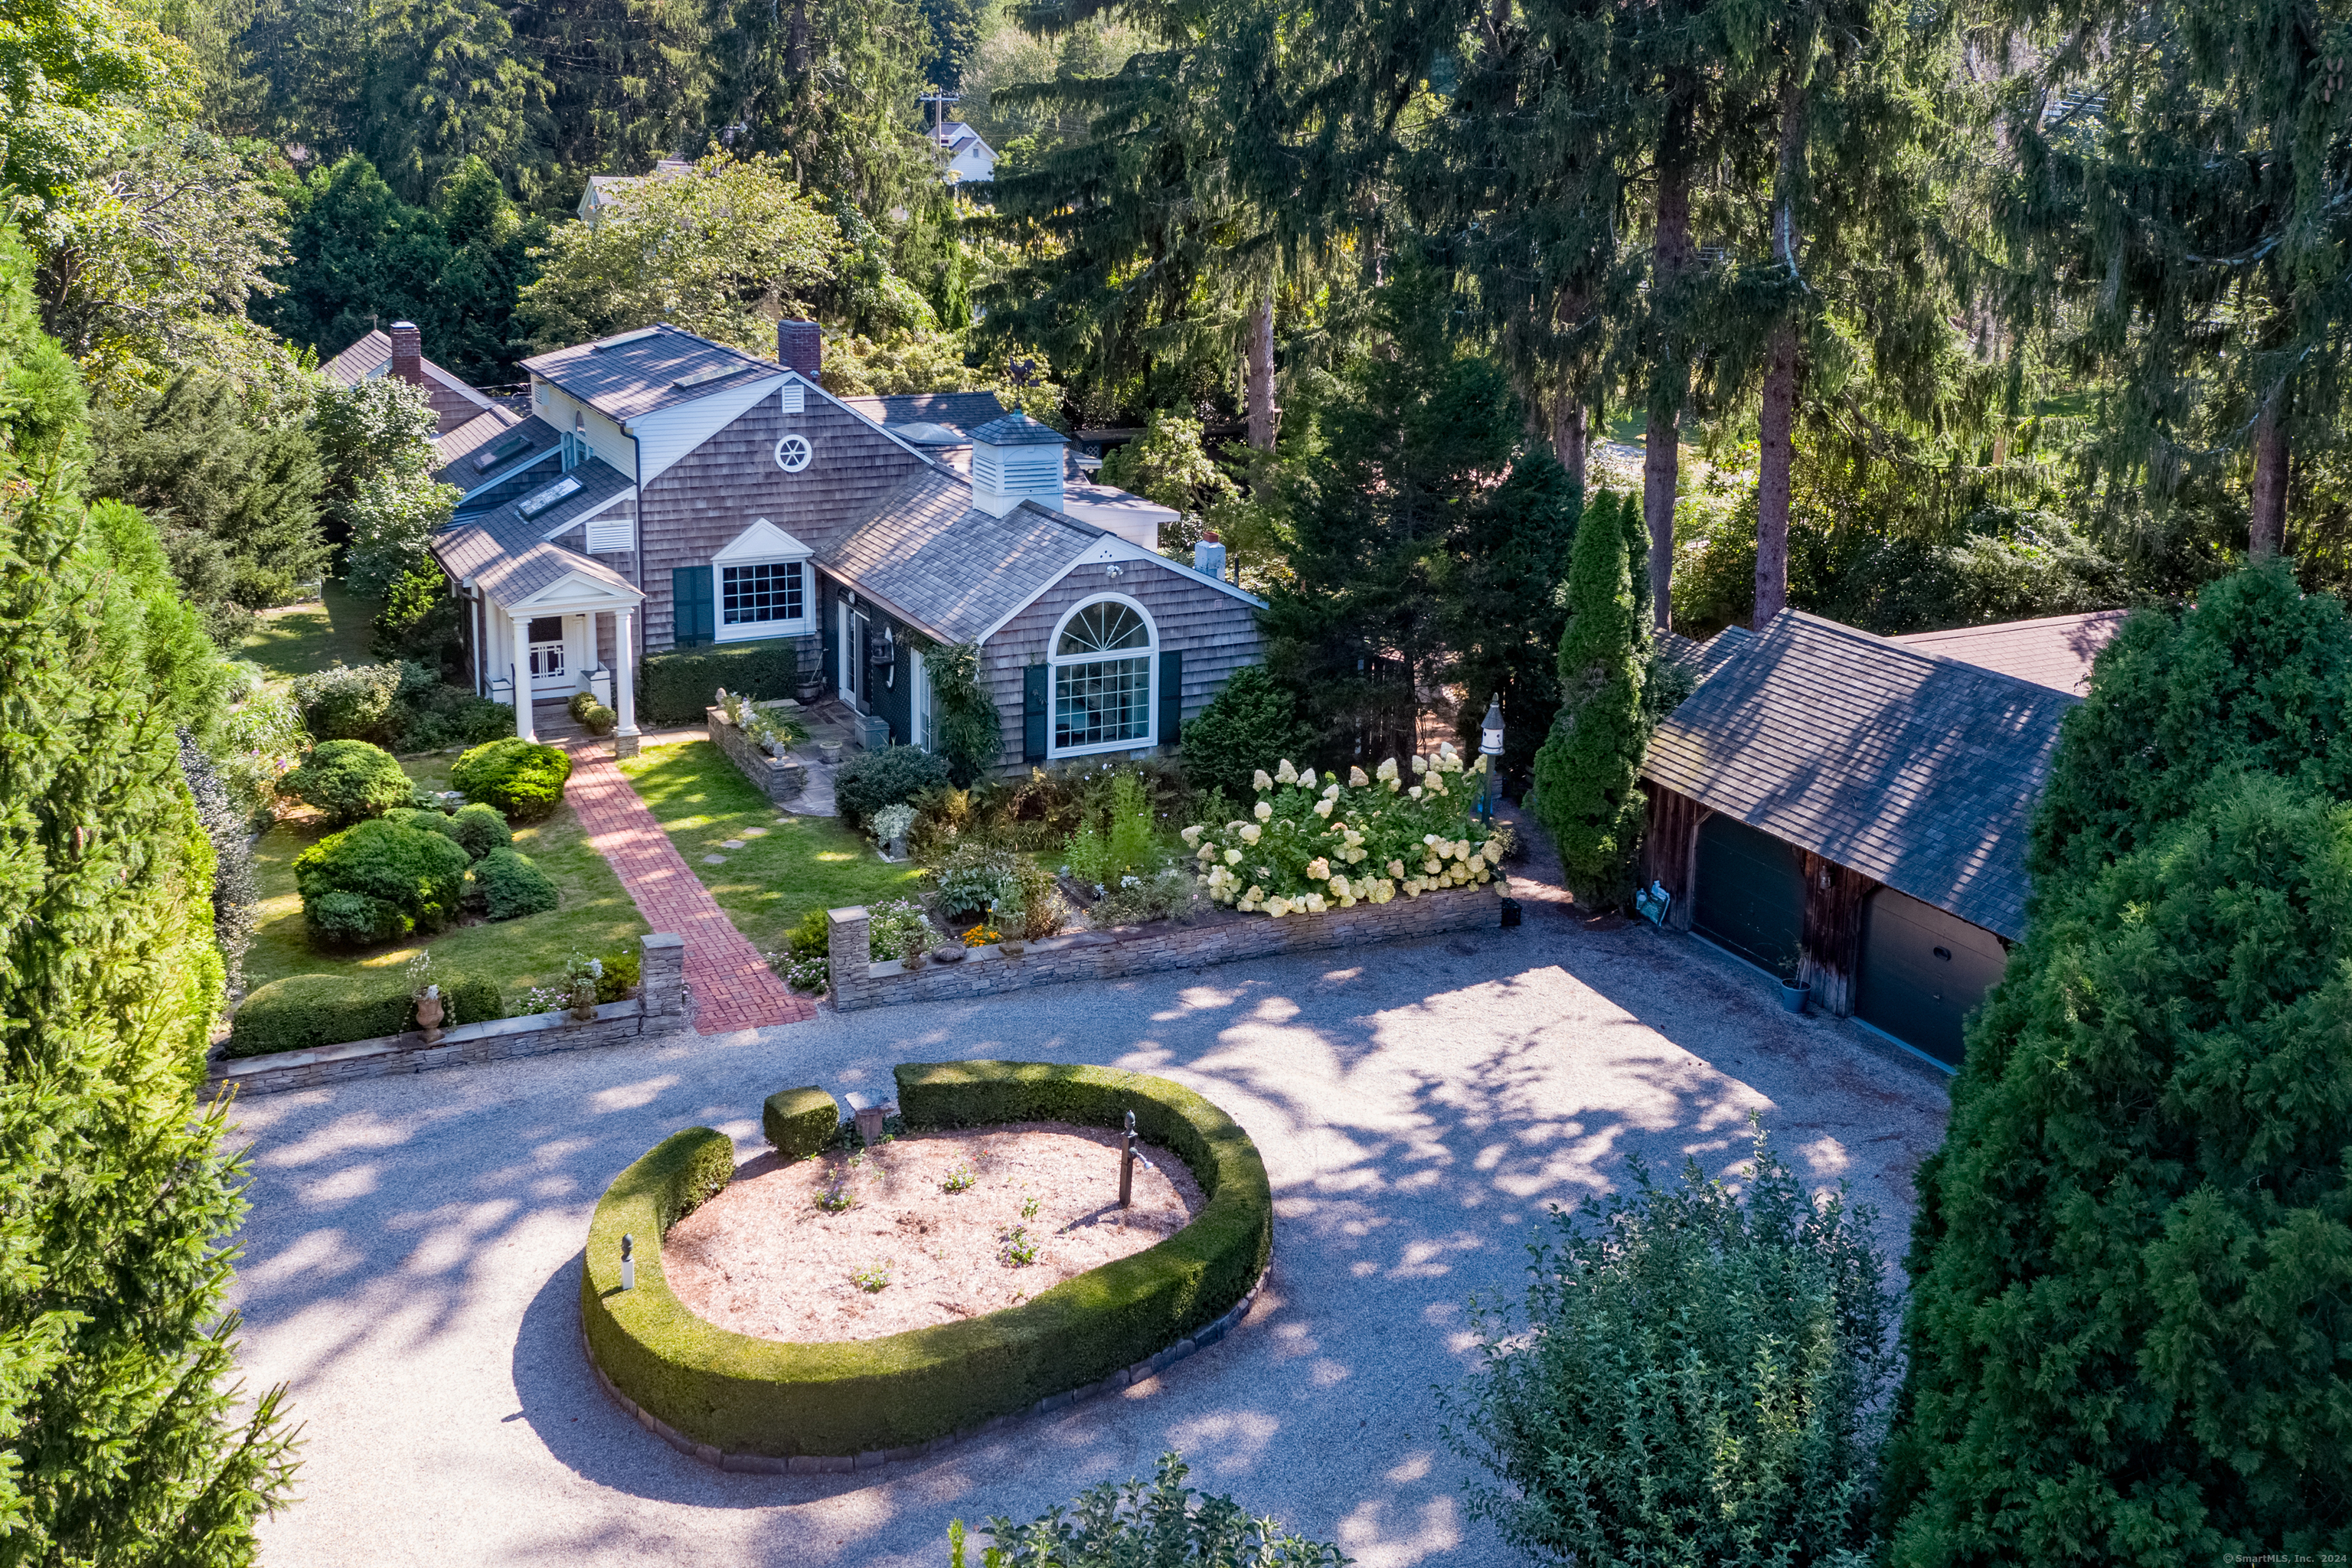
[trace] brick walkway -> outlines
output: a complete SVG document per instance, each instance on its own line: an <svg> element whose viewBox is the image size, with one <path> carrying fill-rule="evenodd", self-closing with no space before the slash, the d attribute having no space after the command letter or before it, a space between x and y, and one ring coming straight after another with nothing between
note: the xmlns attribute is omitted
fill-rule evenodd
<svg viewBox="0 0 2352 1568"><path fill-rule="evenodd" d="M653 931L678 933L685 942L685 967L698 1033L713 1034L809 1019L814 1016L814 1003L791 992L715 902L599 742L569 747L575 766L566 795L598 852L610 863Z"/></svg>

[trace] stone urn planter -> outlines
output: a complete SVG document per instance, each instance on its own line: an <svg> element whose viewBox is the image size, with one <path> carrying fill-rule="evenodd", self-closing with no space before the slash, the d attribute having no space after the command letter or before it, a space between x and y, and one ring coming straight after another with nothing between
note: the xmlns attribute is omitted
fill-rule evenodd
<svg viewBox="0 0 2352 1568"><path fill-rule="evenodd" d="M594 1021L596 1015L596 989L593 982L590 981L574 986L569 1015L574 1021L585 1023Z"/></svg>
<svg viewBox="0 0 2352 1568"><path fill-rule="evenodd" d="M1001 957L1008 961L1019 959L1025 951L1025 942L1016 938L1008 938L999 943L998 947Z"/></svg>
<svg viewBox="0 0 2352 1568"><path fill-rule="evenodd" d="M967 954L967 950L958 942L942 942L931 951L930 957L940 963L951 963L962 962Z"/></svg>
<svg viewBox="0 0 2352 1568"><path fill-rule="evenodd" d="M415 1017L425 1044L429 1046L437 1043L444 1032L440 1026L446 1016L446 1005L439 994L437 985L430 985L415 999Z"/></svg>
<svg viewBox="0 0 2352 1568"><path fill-rule="evenodd" d="M815 743L820 760L827 765L837 765L840 760L842 749L842 742L835 741L820 741Z"/></svg>
<svg viewBox="0 0 2352 1568"><path fill-rule="evenodd" d="M918 949L907 952L900 961L905 970L911 971L921 968L926 961L927 955L922 950Z"/></svg>

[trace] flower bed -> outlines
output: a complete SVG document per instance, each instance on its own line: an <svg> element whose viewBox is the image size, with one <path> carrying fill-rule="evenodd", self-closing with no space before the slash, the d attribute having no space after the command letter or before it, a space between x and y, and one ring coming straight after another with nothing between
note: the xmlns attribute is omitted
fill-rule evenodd
<svg viewBox="0 0 2352 1568"><path fill-rule="evenodd" d="M592 1362L613 1388L653 1424L714 1464L783 1470L787 1458L881 1462L982 1423L1118 1380L1221 1327L1263 1274L1272 1248L1272 1194L1262 1161L1246 1133L1207 1100L1169 1080L1103 1068L1005 1061L900 1065L894 1073L906 1124L920 1129L1047 1120L1112 1128L1130 1110L1143 1137L1175 1151L1198 1178L1207 1201L1190 1225L1150 1249L1087 1271L1019 1306L954 1323L855 1342L791 1345L726 1332L688 1312L664 1279L660 1239L671 1225L730 1183L735 1171L731 1140L706 1127L677 1132L618 1176L598 1205L588 1237L581 1282L583 1326ZM635 1288L621 1289L623 1236L635 1237Z"/></svg>
<svg viewBox="0 0 2352 1568"><path fill-rule="evenodd" d="M1253 781L1257 798L1250 819L1186 827L1181 836L1203 868L1209 895L1221 904L1276 917L1353 907L1489 881L1509 847L1508 829L1474 816L1486 770L1485 756L1466 770L1449 742L1433 758L1410 759L1417 782L1407 787L1396 760L1387 760L1371 777L1357 767L1345 784L1332 773L1298 773L1286 759L1273 776L1260 769Z"/></svg>
<svg viewBox="0 0 2352 1568"><path fill-rule="evenodd" d="M754 786L774 804L781 805L798 796L805 787L806 773L803 765L790 755L772 755L724 707L713 706L705 710L709 736L714 744Z"/></svg>

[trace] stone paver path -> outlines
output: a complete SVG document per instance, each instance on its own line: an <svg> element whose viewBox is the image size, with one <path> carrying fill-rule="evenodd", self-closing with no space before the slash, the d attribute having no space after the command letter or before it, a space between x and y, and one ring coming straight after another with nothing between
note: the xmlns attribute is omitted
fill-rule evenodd
<svg viewBox="0 0 2352 1568"><path fill-rule="evenodd" d="M815 1016L813 1002L792 993L724 913L671 843L644 803L597 742L571 747L574 769L566 795L598 851L613 867L645 918L656 931L678 933L685 941L685 973L693 1001L696 1029L706 1035L803 1021Z"/></svg>

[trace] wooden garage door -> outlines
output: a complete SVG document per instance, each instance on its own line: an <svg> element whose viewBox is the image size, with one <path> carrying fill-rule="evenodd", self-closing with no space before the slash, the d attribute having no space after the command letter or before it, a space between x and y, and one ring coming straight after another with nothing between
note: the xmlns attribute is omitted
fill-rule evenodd
<svg viewBox="0 0 2352 1568"><path fill-rule="evenodd" d="M1699 933L1769 971L1781 973L1798 958L1802 931L1803 890L1801 856L1796 847L1729 817L1718 815L1707 817L1698 832L1692 925Z"/></svg>
<svg viewBox="0 0 2352 1568"><path fill-rule="evenodd" d="M1865 1021L1956 1068L1961 1061L1963 1022L2003 973L2007 957L1999 938L1939 909L1886 888L1874 894L1865 908L1858 981L1857 1014Z"/></svg>

